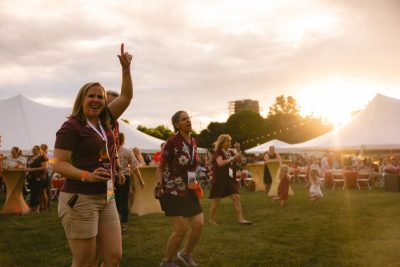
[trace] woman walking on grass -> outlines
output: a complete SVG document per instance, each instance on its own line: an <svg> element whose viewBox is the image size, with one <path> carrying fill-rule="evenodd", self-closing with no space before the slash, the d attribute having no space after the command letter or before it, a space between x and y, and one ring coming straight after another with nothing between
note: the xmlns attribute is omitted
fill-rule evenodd
<svg viewBox="0 0 400 267"><path fill-rule="evenodd" d="M216 220L216 213L222 198L229 196L231 197L236 215L238 223L244 225L249 225L253 223L244 219L241 205L239 192L236 183L236 169L235 162L241 162L242 158L239 143L235 143L235 149L230 150L231 144L231 136L222 133L214 144L215 148L215 152L212 159L213 178L211 182L211 188L209 197L212 201L210 211L209 223L213 225L217 225Z"/></svg>

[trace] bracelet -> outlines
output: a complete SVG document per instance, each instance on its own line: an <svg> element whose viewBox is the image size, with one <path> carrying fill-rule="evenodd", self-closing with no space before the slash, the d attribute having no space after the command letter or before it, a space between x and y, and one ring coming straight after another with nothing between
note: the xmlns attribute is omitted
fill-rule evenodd
<svg viewBox="0 0 400 267"><path fill-rule="evenodd" d="M86 178L91 174L87 171L82 171L81 176L81 180L82 182L86 182Z"/></svg>

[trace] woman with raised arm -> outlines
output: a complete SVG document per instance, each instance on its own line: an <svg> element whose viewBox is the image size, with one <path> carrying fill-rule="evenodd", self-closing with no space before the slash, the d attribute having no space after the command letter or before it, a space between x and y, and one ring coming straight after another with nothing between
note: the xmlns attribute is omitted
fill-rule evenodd
<svg viewBox="0 0 400 267"><path fill-rule="evenodd" d="M133 93L133 88L130 70L132 56L124 50L124 44L121 44L121 54L118 55L122 69L122 82L120 95L109 105L106 101L106 92L102 85L97 82L88 83L82 86L77 95L72 112L69 118L57 132L54 153L55 160L54 171L66 177L64 185L59 196L58 213L64 228L73 259L72 266L96 266L97 259L96 254L96 242L98 244L104 267L119 265L122 255L122 247L120 223L113 193L113 182L114 176L113 165L115 149L115 137L112 130L113 125L130 104Z"/></svg>

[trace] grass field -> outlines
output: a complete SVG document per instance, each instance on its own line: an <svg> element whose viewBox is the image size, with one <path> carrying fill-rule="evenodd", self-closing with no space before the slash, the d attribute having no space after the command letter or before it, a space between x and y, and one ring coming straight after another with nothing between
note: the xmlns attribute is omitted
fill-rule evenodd
<svg viewBox="0 0 400 267"><path fill-rule="evenodd" d="M202 237L193 255L201 266L228 267L243 266L395 266L400 266L400 194L386 192L376 189L369 191L324 190L325 196L319 204L313 206L309 203L307 191L302 184L294 184L295 195L289 198L288 205L282 208L268 198L261 192L241 192L242 204L246 218L255 222L250 226L240 226L235 222L231 200L225 198L218 211L217 220L220 226L212 226L205 224ZM56 202L50 212L37 215L21 216L0 215L0 266L70 266L71 258L64 233L61 225L57 218ZM162 213L140 217L131 216L128 232L123 236L123 247L124 253L121 266L158 266L168 237L171 231L168 221ZM207 221L210 201L204 198L202 202ZM0 198L0 206L4 201L4 193Z"/></svg>

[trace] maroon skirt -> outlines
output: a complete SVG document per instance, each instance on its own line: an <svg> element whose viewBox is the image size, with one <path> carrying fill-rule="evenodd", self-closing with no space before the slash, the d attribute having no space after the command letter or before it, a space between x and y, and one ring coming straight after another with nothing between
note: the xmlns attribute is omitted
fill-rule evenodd
<svg viewBox="0 0 400 267"><path fill-rule="evenodd" d="M235 179L232 178L228 176L223 176L221 177L214 177L211 181L211 187L209 197L210 199L219 198L223 198L230 195L239 193L237 184L236 183Z"/></svg>

